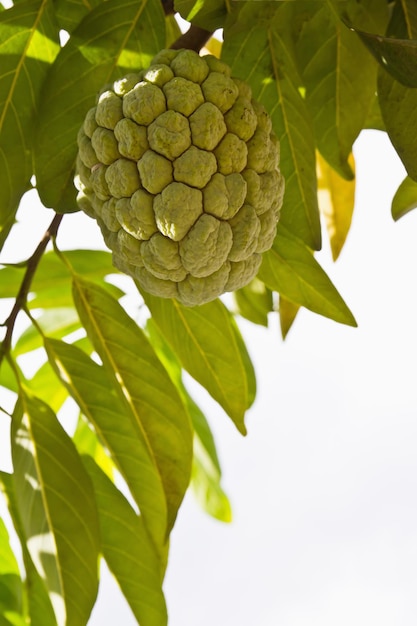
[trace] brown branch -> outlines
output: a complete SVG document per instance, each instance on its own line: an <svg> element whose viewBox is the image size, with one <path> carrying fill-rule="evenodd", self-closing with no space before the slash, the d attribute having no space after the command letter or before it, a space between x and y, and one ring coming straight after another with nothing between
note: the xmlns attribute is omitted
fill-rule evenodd
<svg viewBox="0 0 417 626"><path fill-rule="evenodd" d="M210 38L212 36L213 32L204 29L194 25L191 25L188 31L180 36L170 47L173 49L180 49L184 48L193 50L199 52L204 46Z"/></svg>
<svg viewBox="0 0 417 626"><path fill-rule="evenodd" d="M174 4L174 0L161 0L163 8L165 15L171 15L175 13Z"/></svg>
<svg viewBox="0 0 417 626"><path fill-rule="evenodd" d="M13 332L17 317L20 311L25 308L32 281L37 268L40 261L50 240L56 236L58 229L64 215L56 213L50 225L44 234L40 242L30 258L26 261L26 270L18 293L13 307L9 316L2 326L6 327L6 332L3 340L0 346L0 362L5 354L10 351Z"/></svg>

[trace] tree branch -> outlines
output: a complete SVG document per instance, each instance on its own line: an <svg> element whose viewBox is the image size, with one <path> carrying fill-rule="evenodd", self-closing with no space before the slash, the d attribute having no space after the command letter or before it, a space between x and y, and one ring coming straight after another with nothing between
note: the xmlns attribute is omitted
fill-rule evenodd
<svg viewBox="0 0 417 626"><path fill-rule="evenodd" d="M4 339L0 345L0 362L5 354L10 351L13 332L16 320L19 313L26 305L27 299L35 272L48 244L52 238L56 236L59 226L63 218L63 214L55 214L54 218L46 231L37 247L30 258L26 261L26 270L18 293L16 297L15 302L10 314L6 320L2 325L6 327L6 331Z"/></svg>
<svg viewBox="0 0 417 626"><path fill-rule="evenodd" d="M188 31L180 36L170 47L173 49L179 49L184 48L193 50L199 52L204 46L210 38L212 36L213 32L204 29L194 25L191 25Z"/></svg>

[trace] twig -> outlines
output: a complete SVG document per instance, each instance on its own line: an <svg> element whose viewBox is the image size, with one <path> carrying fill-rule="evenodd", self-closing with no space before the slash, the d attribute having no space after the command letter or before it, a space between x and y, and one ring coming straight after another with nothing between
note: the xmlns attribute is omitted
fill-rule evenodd
<svg viewBox="0 0 417 626"><path fill-rule="evenodd" d="M30 258L26 261L26 270L18 293L16 297L15 302L10 314L7 319L2 325L6 327L6 332L3 340L0 346L0 362L5 354L10 351L13 332L17 317L20 311L25 307L33 278L39 263L46 248L51 239L55 237L63 217L63 214L55 214L54 218L46 231L37 247Z"/></svg>

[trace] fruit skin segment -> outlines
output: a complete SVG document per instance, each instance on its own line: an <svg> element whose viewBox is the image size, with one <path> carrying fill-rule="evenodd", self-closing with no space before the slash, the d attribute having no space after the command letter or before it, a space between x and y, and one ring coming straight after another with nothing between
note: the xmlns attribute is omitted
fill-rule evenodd
<svg viewBox="0 0 417 626"><path fill-rule="evenodd" d="M253 279L259 268L263 253L271 247L276 233L284 191L284 180L279 168L280 145L272 130L272 122L265 108L253 99L250 87L241 80L233 78L227 65L211 55L199 56L194 50L161 50L146 70L128 75L105 87L99 95L95 106L88 111L78 135L78 151L75 183L79 192L77 198L80 208L99 223L106 245L112 250L114 266L135 279L145 291L161 297L175 298L188 307L203 304L227 292L241 288Z"/></svg>

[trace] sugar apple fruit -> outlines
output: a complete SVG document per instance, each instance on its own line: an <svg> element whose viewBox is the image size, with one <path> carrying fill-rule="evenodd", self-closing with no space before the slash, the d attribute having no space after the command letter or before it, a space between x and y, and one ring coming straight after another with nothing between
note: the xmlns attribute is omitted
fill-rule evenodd
<svg viewBox="0 0 417 626"><path fill-rule="evenodd" d="M246 285L257 273L263 253L271 247L275 235L284 189L284 181L279 169L279 143L272 131L271 119L262 105L253 100L250 87L232 76L229 66L210 55L202 56L188 49L176 50L162 50L152 61L149 68L137 74L130 74L102 90L94 107L89 110L79 132L76 183L80 208L97 220L106 243L113 253L114 266L134 278L144 290L159 296L177 299L185 305L198 305Z"/></svg>

